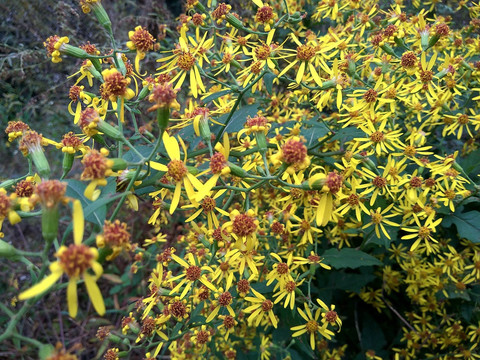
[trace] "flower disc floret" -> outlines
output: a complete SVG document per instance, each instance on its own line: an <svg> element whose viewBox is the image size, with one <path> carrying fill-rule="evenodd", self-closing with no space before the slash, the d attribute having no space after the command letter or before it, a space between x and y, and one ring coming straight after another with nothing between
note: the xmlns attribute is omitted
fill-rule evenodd
<svg viewBox="0 0 480 360"><path fill-rule="evenodd" d="M386 179L380 176L376 176L372 181L373 185L378 188L382 188L385 187L387 182Z"/></svg>
<svg viewBox="0 0 480 360"><path fill-rule="evenodd" d="M237 235L238 236L247 236L253 234L257 229L257 224L254 217L250 216L246 214L238 214L233 221L233 233Z"/></svg>
<svg viewBox="0 0 480 360"><path fill-rule="evenodd" d="M183 180L183 179L186 175L188 171L188 170L185 164L180 160L172 160L167 164L168 170L168 174L175 182L179 182Z"/></svg>
<svg viewBox="0 0 480 360"><path fill-rule="evenodd" d="M272 301L267 299L268 300L263 301L261 305L261 307L262 311L267 312L273 309L273 303Z"/></svg>
<svg viewBox="0 0 480 360"><path fill-rule="evenodd" d="M36 188L36 186L34 182L30 180L26 179L19 182L18 182L15 188L15 194L19 197L28 197L32 196Z"/></svg>
<svg viewBox="0 0 480 360"><path fill-rule="evenodd" d="M237 289L240 294L246 294L249 292L250 288L250 282L246 279L242 279L238 281L237 285Z"/></svg>
<svg viewBox="0 0 480 360"><path fill-rule="evenodd" d="M257 59L262 60L266 60L270 57L271 51L271 50L270 46L266 44L262 44L262 45L256 47L254 51L257 58Z"/></svg>
<svg viewBox="0 0 480 360"><path fill-rule="evenodd" d="M385 137L383 133L384 132L378 131L374 132L370 135L370 140L375 143L378 143L383 141Z"/></svg>
<svg viewBox="0 0 480 360"><path fill-rule="evenodd" d="M70 133L65 134L61 142L62 148L62 152L71 153L75 153L83 144L82 140L78 137L72 132L68 132Z"/></svg>
<svg viewBox="0 0 480 360"><path fill-rule="evenodd" d="M373 89L369 89L364 93L363 97L366 103L372 103L376 101L378 93Z"/></svg>
<svg viewBox="0 0 480 360"><path fill-rule="evenodd" d="M214 199L209 196L208 196L204 198L202 202L202 207L204 212L208 213L214 210L216 206L216 203Z"/></svg>
<svg viewBox="0 0 480 360"><path fill-rule="evenodd" d="M314 57L316 53L316 49L312 46L307 44L303 44L297 47L297 59L303 61L308 61Z"/></svg>
<svg viewBox="0 0 480 360"><path fill-rule="evenodd" d="M188 71L193 67L195 63L195 59L192 54L188 51L182 51L178 56L177 61L177 65L181 70Z"/></svg>
<svg viewBox="0 0 480 360"><path fill-rule="evenodd" d="M343 177L338 173L334 171L328 173L326 178L325 181L325 185L328 187L330 192L335 194L336 193L341 189L343 182Z"/></svg>
<svg viewBox="0 0 480 360"><path fill-rule="evenodd" d="M102 98L106 99L119 96L123 96L128 98L132 97L130 93L132 91L128 87L130 80L124 77L117 69L113 68L111 69L107 69L102 72L104 82L101 87Z"/></svg>
<svg viewBox="0 0 480 360"><path fill-rule="evenodd" d="M5 130L5 132L8 136L8 138L10 142L17 138L22 136L24 132L30 130L30 128L28 125L21 121L9 121L7 126Z"/></svg>
<svg viewBox="0 0 480 360"><path fill-rule="evenodd" d="M43 206L47 208L51 208L57 206L63 199L66 192L67 184L58 180L45 180L40 183L36 186L35 193L39 201Z"/></svg>
<svg viewBox="0 0 480 360"><path fill-rule="evenodd" d="M319 325L317 321L313 320L309 320L306 325L306 329L308 333L316 333L319 327Z"/></svg>
<svg viewBox="0 0 480 360"><path fill-rule="evenodd" d="M210 168L212 172L212 173L217 174L221 173L223 169L227 166L227 161L225 158L224 154L220 153L221 152L216 152L212 157L210 160Z"/></svg>
<svg viewBox="0 0 480 360"><path fill-rule="evenodd" d="M233 298L230 292L228 291L224 292L218 297L218 302L220 306L226 307L230 305L232 303L233 299Z"/></svg>
<svg viewBox="0 0 480 360"><path fill-rule="evenodd" d="M71 278L78 278L82 274L88 269L92 267L93 260L96 260L96 253L92 249L85 245L81 244L72 244L68 247L63 247L58 251L57 256L61 267L64 272Z"/></svg>
<svg viewBox="0 0 480 360"><path fill-rule="evenodd" d="M288 164L299 164L303 162L307 156L307 148L301 141L293 140L295 139L290 139L281 147L283 160Z"/></svg>
<svg viewBox="0 0 480 360"><path fill-rule="evenodd" d="M104 179L107 173L110 168L108 159L100 152L96 150L92 150L86 154L82 160L82 164L84 165L84 170L81 175L81 179L83 180Z"/></svg>
<svg viewBox="0 0 480 360"><path fill-rule="evenodd" d="M195 281L199 279L201 275L201 268L195 265L191 266L186 269L186 279L190 281Z"/></svg>
<svg viewBox="0 0 480 360"><path fill-rule="evenodd" d="M409 52L404 53L401 58L401 63L402 67L407 68L412 68L416 66L418 62L418 58L417 57L412 51L407 51Z"/></svg>
<svg viewBox="0 0 480 360"><path fill-rule="evenodd" d="M264 5L258 9L256 14L255 17L255 21L264 24L269 22L273 19L274 15L273 8L267 5Z"/></svg>
<svg viewBox="0 0 480 360"><path fill-rule="evenodd" d="M103 236L105 245L113 246L118 246L122 247L129 244L131 236L127 229L127 224L118 220L111 222L107 220L103 227Z"/></svg>
<svg viewBox="0 0 480 360"><path fill-rule="evenodd" d="M154 37L145 29L141 26L137 26L134 31L129 31L129 37L130 41L126 44L132 50L138 50L142 52L146 52L149 50L153 49L154 41Z"/></svg>
<svg viewBox="0 0 480 360"><path fill-rule="evenodd" d="M336 312L334 310L330 310L325 313L325 320L330 323L333 324L337 321L338 316Z"/></svg>

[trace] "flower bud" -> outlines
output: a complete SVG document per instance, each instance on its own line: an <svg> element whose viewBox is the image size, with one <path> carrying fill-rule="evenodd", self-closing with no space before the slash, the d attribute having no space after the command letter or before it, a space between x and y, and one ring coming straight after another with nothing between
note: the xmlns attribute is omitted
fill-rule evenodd
<svg viewBox="0 0 480 360"><path fill-rule="evenodd" d="M0 257L7 258L12 258L18 255L16 248L4 241L0 239Z"/></svg>

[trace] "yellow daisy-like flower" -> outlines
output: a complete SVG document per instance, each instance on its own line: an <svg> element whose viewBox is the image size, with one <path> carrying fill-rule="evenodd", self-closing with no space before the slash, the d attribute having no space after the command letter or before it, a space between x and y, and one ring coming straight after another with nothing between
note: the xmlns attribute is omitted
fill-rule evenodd
<svg viewBox="0 0 480 360"><path fill-rule="evenodd" d="M185 272L177 276L170 279L169 282L174 282L180 279L183 279L169 292L172 294L178 292L185 284L185 286L180 296L180 300L184 298L192 287L193 283L198 280L204 285L213 291L217 291L214 285L206 278L205 274L201 273L205 271L209 272L213 272L211 268L207 266L203 266L201 267L196 265L197 263L192 253L188 253L186 257L188 262L182 259L174 254L171 255L172 259L185 268Z"/></svg>
<svg viewBox="0 0 480 360"><path fill-rule="evenodd" d="M327 329L328 323L324 322L321 326L318 321L320 317L322 310L323 309L319 308L315 311L315 315L313 317L311 310L305 302L305 312L300 308L298 308L298 311L301 316L307 323L305 324L293 327L290 329L295 332L291 335L294 337L300 336L308 332L310 339L310 344L312 349L315 349L315 335L319 334L326 338L330 340L334 333Z"/></svg>
<svg viewBox="0 0 480 360"><path fill-rule="evenodd" d="M87 290L89 296L95 309L99 315L105 314L105 308L104 301L96 281L101 276L103 269L101 265L97 262L98 254L97 250L82 244L82 240L84 231L84 221L82 205L79 200L75 200L73 204L73 221L74 243L68 247L64 246L60 247L56 254L58 260L50 265L51 274L29 289L21 293L18 297L21 301L34 297L43 293L55 284L65 272L69 278L67 290L67 296L68 308L70 316L74 318L78 312L77 283L81 276L85 283ZM89 273L89 269L93 270L94 274Z"/></svg>
<svg viewBox="0 0 480 360"><path fill-rule="evenodd" d="M166 165L156 162L151 161L150 165L153 169L164 172L175 182L175 188L174 193L170 207L170 214L173 214L179 203L183 184L189 200L195 205L208 193L201 182L193 175L188 170L186 165L187 157L187 151L185 145L180 138L180 143L184 151L184 160L182 161L180 157L180 148L176 139L164 132L163 137L163 142L168 155L171 161ZM196 193L194 189L199 190Z"/></svg>
<svg viewBox="0 0 480 360"><path fill-rule="evenodd" d="M267 299L261 294L252 288L250 289L256 297L247 297L244 299L254 304L244 310L245 313L251 313L247 320L251 326L254 322L257 328L265 317L269 319L274 327L277 328L278 322L272 310L274 305L272 301Z"/></svg>
<svg viewBox="0 0 480 360"><path fill-rule="evenodd" d="M194 97L197 98L198 94L206 91L201 77L200 70L202 66L202 57L213 44L213 38L206 40L207 33L205 33L202 39L197 43L193 38L189 37L188 39L193 46L193 48L189 47L185 31L182 31L181 37L179 39L179 47L173 51L173 55L158 59L159 62L168 62L162 66L157 70L162 70L161 74L168 73L173 70L177 70L178 72L170 82L172 83L176 82L175 89L179 89L183 84L187 74L189 74L190 80L190 88Z"/></svg>

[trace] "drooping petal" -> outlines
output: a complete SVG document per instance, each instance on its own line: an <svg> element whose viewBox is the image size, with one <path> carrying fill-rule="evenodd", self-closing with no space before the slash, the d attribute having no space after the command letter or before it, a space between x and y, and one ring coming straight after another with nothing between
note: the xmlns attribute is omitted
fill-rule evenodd
<svg viewBox="0 0 480 360"><path fill-rule="evenodd" d="M85 272L83 275L88 294L97 313L102 317L105 313L105 306L103 298L99 288L96 282L94 277Z"/></svg>
<svg viewBox="0 0 480 360"><path fill-rule="evenodd" d="M67 294L68 310L71 317L74 318L76 317L78 310L77 286L77 280L72 278L69 281L67 289Z"/></svg>
<svg viewBox="0 0 480 360"><path fill-rule="evenodd" d="M163 135L162 139L164 143L165 148L171 160L180 160L180 151L178 143L174 137L169 136L167 132L164 132Z"/></svg>
<svg viewBox="0 0 480 360"><path fill-rule="evenodd" d="M73 206L73 223L74 233L73 235L75 244L80 245L83 239L84 229L84 218L83 209L80 200L79 201L78 199L74 201Z"/></svg>
<svg viewBox="0 0 480 360"><path fill-rule="evenodd" d="M18 296L19 300L25 300L36 296L40 294L49 289L52 285L56 283L58 279L63 275L63 271L59 271L53 272L38 283L29 289L23 292Z"/></svg>

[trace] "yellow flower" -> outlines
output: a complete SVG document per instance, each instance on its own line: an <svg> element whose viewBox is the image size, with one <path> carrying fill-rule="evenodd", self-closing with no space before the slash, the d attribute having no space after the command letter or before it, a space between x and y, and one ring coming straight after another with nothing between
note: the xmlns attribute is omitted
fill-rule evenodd
<svg viewBox="0 0 480 360"><path fill-rule="evenodd" d="M310 343L312 350L315 349L315 335L319 334L326 338L330 340L334 333L327 329L328 323L324 322L321 326L318 321L320 317L322 310L323 309L319 308L315 311L315 316L313 316L311 310L305 302L305 312L300 308L298 308L298 311L301 316L307 323L302 325L296 326L290 329L295 332L291 336L296 337L308 333L310 338Z"/></svg>
<svg viewBox="0 0 480 360"><path fill-rule="evenodd" d="M252 288L250 289L256 297L246 297L244 299L254 304L244 309L245 313L251 313L248 318L248 322L251 327L254 323L257 328L262 321L268 318L274 327L277 328L278 322L272 310L274 305L272 301L267 299L261 294Z"/></svg>
<svg viewBox="0 0 480 360"><path fill-rule="evenodd" d="M82 244L82 240L84 231L84 221L82 205L79 200L75 200L73 204L73 221L74 243L68 247L64 246L60 247L56 254L58 260L50 265L51 274L29 289L21 293L18 297L21 301L34 297L43 293L55 284L65 272L69 278L67 290L68 311L71 317L75 317L78 311L77 282L82 276L89 296L95 309L99 315L105 315L105 307L102 295L96 281L101 275L103 271L102 266L95 260L99 257L97 250ZM90 268L94 273L94 275L89 273Z"/></svg>
<svg viewBox="0 0 480 360"><path fill-rule="evenodd" d="M204 285L213 291L218 291L215 287L207 278L202 272L212 272L211 268L207 266L203 266L201 267L196 265L197 263L192 253L188 253L186 257L188 262L182 259L174 254L171 255L172 259L185 268L185 272L173 278L169 279L169 282L174 282L180 279L183 279L171 290L170 294L176 293L185 285L186 285L181 294L179 299L183 299L191 289L193 284L198 280Z"/></svg>
<svg viewBox="0 0 480 360"><path fill-rule="evenodd" d="M180 89L188 73L189 74L190 82L190 88L194 97L197 98L199 93L206 91L201 77L200 70L202 66L202 62L203 56L213 44L213 37L207 40L206 39L207 33L205 33L203 37L198 43L192 38L188 36L188 39L193 46L193 48L189 47L186 34L183 28L179 40L179 47L173 51L173 55L158 59L159 62L168 62L162 66L157 70L164 70L160 73L163 74L168 73L173 70L179 70L170 82L172 83L176 82L175 89Z"/></svg>
<svg viewBox="0 0 480 360"><path fill-rule="evenodd" d="M386 219L397 215L395 214L390 214L386 215L392 208L394 204L392 204L385 208L382 212L379 206L376 211L370 210L371 218L371 222L362 227L362 229L367 228L372 225L375 225L375 232L378 238L381 238L379 229L380 228L385 236L389 239L391 239L383 224L384 223L391 226L400 226L398 224Z"/></svg>
<svg viewBox="0 0 480 360"><path fill-rule="evenodd" d="M402 236L402 240L408 240L416 238L415 242L411 245L410 251L416 250L420 243L424 240L427 251L427 255L432 252L436 252L430 243L430 241L437 242L430 234L436 232L436 227L442 222L442 217L434 221L434 217L432 216L428 217L424 224L422 226L416 214L413 214L417 227L413 228L403 228L401 229L410 233L410 234Z"/></svg>
<svg viewBox="0 0 480 360"><path fill-rule="evenodd" d="M180 157L180 149L177 140L164 132L163 137L163 142L168 155L171 161L166 165L151 161L150 166L156 170L166 172L175 183L175 188L174 193L170 207L170 214L173 214L179 203L181 195L182 186L183 184L189 200L195 205L208 193L201 182L193 175L188 170L186 165L187 157L187 153L185 145L181 139L180 142L184 151L184 160L182 161ZM194 188L198 190L200 192L195 192Z"/></svg>

